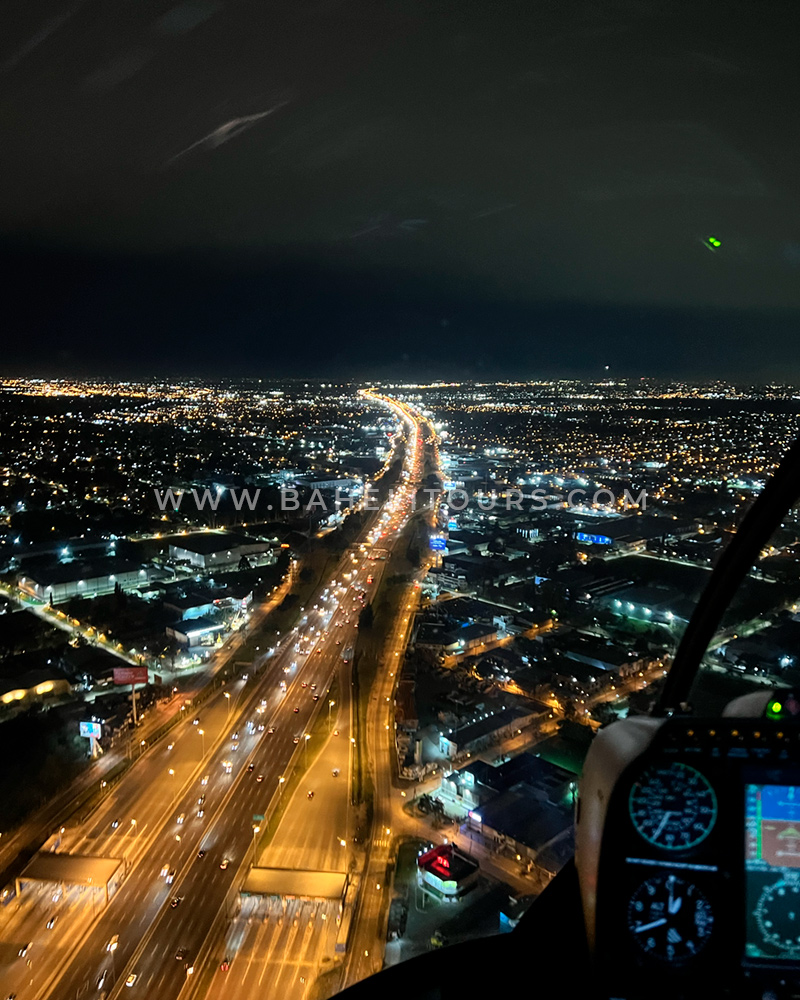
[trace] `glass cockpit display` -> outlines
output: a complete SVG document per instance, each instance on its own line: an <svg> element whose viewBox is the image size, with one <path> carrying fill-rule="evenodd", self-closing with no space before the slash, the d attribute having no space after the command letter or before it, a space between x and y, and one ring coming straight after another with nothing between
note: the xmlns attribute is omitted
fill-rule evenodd
<svg viewBox="0 0 800 1000"><path fill-rule="evenodd" d="M746 784L745 789L745 887L747 912L745 953L746 959L764 962L800 962L800 786L771 784Z"/></svg>

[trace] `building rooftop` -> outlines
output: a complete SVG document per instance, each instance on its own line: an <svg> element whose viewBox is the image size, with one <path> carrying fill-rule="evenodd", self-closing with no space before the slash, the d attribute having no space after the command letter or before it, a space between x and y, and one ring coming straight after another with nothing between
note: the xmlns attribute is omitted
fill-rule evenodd
<svg viewBox="0 0 800 1000"><path fill-rule="evenodd" d="M498 792L502 792L522 783L549 795L558 794L558 790L573 779L571 772L529 752L523 752L500 766L495 766L479 760L456 772L459 775L468 772L474 776L475 782Z"/></svg>
<svg viewBox="0 0 800 1000"><path fill-rule="evenodd" d="M476 721L448 735L451 740L458 746L466 746L489 734L512 724L516 721L527 717L531 714L530 710L519 707L510 707L494 713L490 713L487 717Z"/></svg>
<svg viewBox="0 0 800 1000"><path fill-rule="evenodd" d="M469 597L457 597L447 602L444 606L447 614L462 620L491 622L494 616L507 616L515 614L513 610L492 603Z"/></svg>
<svg viewBox="0 0 800 1000"><path fill-rule="evenodd" d="M232 549L242 545L258 544L260 540L243 535L225 532L210 532L188 535L175 540L170 543L172 547L201 555L208 555Z"/></svg>
<svg viewBox="0 0 800 1000"><path fill-rule="evenodd" d="M252 867L249 871L241 890L244 895L290 896L309 899L342 899L347 883L347 874L343 872L317 871Z"/></svg>
<svg viewBox="0 0 800 1000"><path fill-rule="evenodd" d="M426 869L443 881L461 881L478 870L479 866L477 862L462 852L452 843L437 846L421 855L417 860L418 867Z"/></svg>
<svg viewBox="0 0 800 1000"><path fill-rule="evenodd" d="M49 566L27 570L20 574L20 579L29 579L43 587L69 583L127 573L134 572L142 568L139 563L113 556L91 560L75 560L64 563L55 563Z"/></svg>
<svg viewBox="0 0 800 1000"><path fill-rule="evenodd" d="M591 636L585 636L575 635L564 647L565 656L571 659L577 656L598 661L601 664L618 667L637 659L637 655L634 651L607 641Z"/></svg>
<svg viewBox="0 0 800 1000"><path fill-rule="evenodd" d="M186 619L167 627L174 631L188 636L194 634L198 634L223 628L222 624L210 618L201 616L196 618Z"/></svg>
<svg viewBox="0 0 800 1000"><path fill-rule="evenodd" d="M99 888L105 886L114 876L123 863L122 859L62 854L53 852L38 852L24 869L20 877L22 881L62 882L72 885L90 886Z"/></svg>
<svg viewBox="0 0 800 1000"><path fill-rule="evenodd" d="M457 634L443 624L427 622L420 625L414 641L418 644L434 644L443 646L447 646L453 644L457 641Z"/></svg>
<svg viewBox="0 0 800 1000"><path fill-rule="evenodd" d="M476 622L462 626L456 633L456 639L461 640L465 642L496 634L497 630L497 626L493 625L488 625Z"/></svg>
<svg viewBox="0 0 800 1000"><path fill-rule="evenodd" d="M573 820L571 809L558 807L538 799L524 783L512 787L471 812L470 816L478 823L531 848L541 847L559 835L572 830Z"/></svg>

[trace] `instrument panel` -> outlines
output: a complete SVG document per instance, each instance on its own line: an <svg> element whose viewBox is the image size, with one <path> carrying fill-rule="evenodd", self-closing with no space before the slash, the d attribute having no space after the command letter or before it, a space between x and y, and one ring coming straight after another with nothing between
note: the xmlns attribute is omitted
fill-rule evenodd
<svg viewBox="0 0 800 1000"><path fill-rule="evenodd" d="M619 1000L659 997L684 998L723 996L773 1000L800 997L800 732L795 724L763 719L724 718L704 721L677 717L663 722L646 751L623 770L610 795L597 870L595 959L603 996Z"/></svg>

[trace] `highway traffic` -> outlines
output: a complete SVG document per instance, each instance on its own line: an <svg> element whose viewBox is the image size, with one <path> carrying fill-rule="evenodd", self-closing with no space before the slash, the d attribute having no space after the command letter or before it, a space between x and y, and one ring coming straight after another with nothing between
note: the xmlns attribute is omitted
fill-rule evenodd
<svg viewBox="0 0 800 1000"><path fill-rule="evenodd" d="M412 511L412 499L420 478L422 442L414 422L407 437L404 488L369 519L360 539L345 552L333 574L302 609L298 625L244 677L229 682L197 711L184 704L185 721L134 765L82 826L63 830L54 846L62 852L121 860L121 881L106 907L101 889L32 884L0 914L3 984L21 1000L69 1000L80 996L184 998L193 994L202 964L212 960L217 969L210 996L224 996L223 981L237 979L242 994L268 986L302 996L336 938L335 904L288 903L246 900L244 907L264 907L272 914L257 935L236 940L240 885L254 859L274 867L343 871L353 858L350 807L351 750L349 688L359 615L379 585L391 550ZM296 787L277 838L259 860L259 837L294 770L310 765L313 769ZM389 779L388 750L393 734L385 730L381 788ZM381 680L381 700L391 697L393 669ZM329 722L329 734L312 736L317 716ZM341 695L334 706L327 694L337 673ZM270 963L258 957L262 944L269 945Z"/></svg>

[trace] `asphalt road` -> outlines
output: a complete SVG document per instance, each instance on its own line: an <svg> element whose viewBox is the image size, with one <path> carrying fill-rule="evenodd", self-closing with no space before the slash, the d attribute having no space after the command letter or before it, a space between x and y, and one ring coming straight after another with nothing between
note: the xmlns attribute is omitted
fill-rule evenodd
<svg viewBox="0 0 800 1000"><path fill-rule="evenodd" d="M255 1000L265 992L294 1000L305 998L319 974L333 966L336 940L330 921L338 912L338 903L285 900L281 903L247 901L239 914L229 921L214 959L228 958L229 969L218 968L205 995L209 1000L224 1000L233 993L239 1000ZM349 790L341 780L353 762L348 747L350 708L345 696L350 690L350 666L340 669L338 717L333 727L340 735L328 737L288 807L269 848L259 858L259 864L293 869L330 870L361 869L365 858L350 845L352 823ZM351 936L351 950L355 956L363 938L374 948L372 962L350 961L353 978L361 978L381 967L385 934L380 922L381 906L387 887L381 884L393 836L380 826L391 811L391 757L394 753L393 698L397 664L401 661L417 598L415 587L411 587L396 632L392 634L368 712L368 749L371 773L375 784L376 820L368 870L359 875L359 918ZM408 498L419 483L422 470L422 451L418 435L411 435L407 458L408 484L404 495L399 495L393 509L382 514L370 536L385 554L394 548L411 511ZM358 561L356 581L370 574L376 589L387 563ZM334 767L340 770L339 778L332 777Z"/></svg>
<svg viewBox="0 0 800 1000"><path fill-rule="evenodd" d="M324 698L334 673L342 667L342 651L355 644L359 589L369 590L368 575L377 579L386 564L369 561L367 546L347 552L332 577L338 581L336 593L319 593L299 627L266 664L263 674L229 686L230 705L222 695L201 709L199 726L188 721L176 730L172 751L167 748L172 735L135 765L80 831L72 833L64 845L78 852L123 858L128 873L106 908L95 891L70 890L54 905L51 890L30 890L2 913L0 960L4 982L21 1000L68 999L99 994L96 984L105 971L108 996L176 998L195 982L187 968L202 953L219 914L227 912L252 859L254 815L267 815L281 793L278 779L315 756L304 740L316 713L328 710ZM322 773L309 776L320 785L320 797L309 800L301 788L287 813L285 832L272 848L287 864L308 867L298 856L315 859L312 867L341 869L340 827L349 839L346 783L330 777L326 788ZM325 925L325 934L312 935L313 949L276 917L277 940L288 934L309 971L325 959L328 914L322 905L312 917ZM367 536L377 545L392 544L409 512L399 500L394 511L377 514ZM297 957L289 949L271 972L264 968L255 979L282 984ZM319 763L326 768L335 759L341 768L344 741L332 738ZM14 954L34 930L33 946L26 956ZM59 907L58 921L51 930L44 926L53 907ZM170 886L161 875L162 865L177 872ZM105 950L113 935L120 935L116 952ZM137 976L129 993L123 983L128 974ZM198 816L198 798L205 793L204 816ZM301 926L303 915L291 916L291 929ZM233 750L231 732L239 731L238 748ZM230 774L222 762L231 761Z"/></svg>
<svg viewBox="0 0 800 1000"><path fill-rule="evenodd" d="M137 729L120 737L118 746L99 758L62 793L45 804L18 828L0 837L0 871L12 864L17 855L30 844L41 843L58 827L70 810L73 801L93 785L98 787L111 770L125 757L130 739L145 740L180 710L180 704L186 699L193 699L215 673L224 668L235 655L242 638L237 634L215 653L204 670L193 673L178 683L180 700L176 699L151 707ZM258 608L251 621L251 629L256 627L283 598L291 585L291 575L285 583L279 586L273 596Z"/></svg>
<svg viewBox="0 0 800 1000"><path fill-rule="evenodd" d="M258 1000L266 990L270 995L278 994L286 1000L300 1000L326 965L334 960L339 921L339 901L268 900L252 898L244 902L241 912L230 922L213 958L218 967L206 995L209 1000L226 1000L233 993L240 1000ZM309 765L297 785L271 843L257 857L258 866L321 871L348 871L353 856L350 805L351 754L349 685L340 683L335 714L331 711L330 730L319 747L310 746ZM229 959L229 970L219 968L220 954ZM308 799L308 792L314 790L314 798ZM340 670L340 674L349 675L349 670ZM302 769L302 755L297 762Z"/></svg>
<svg viewBox="0 0 800 1000"><path fill-rule="evenodd" d="M28 893L0 911L0 966L3 984L17 993L20 1000L47 996L70 998L92 992L104 969L109 969L106 986L125 970L154 921L158 928L159 948L148 953L141 972L136 970L145 996L149 983L160 991L184 980L185 972L177 961L158 971L164 916L187 942L175 947L199 946L251 840L251 815L264 812L282 761L288 762L297 749L291 739L295 729L304 727L317 704L296 675L306 666L288 641L266 665L266 675L230 685L230 708L223 692L200 709L200 725L192 726L190 718L135 765L80 831L68 831L61 846L73 852L121 858L130 872L106 910L92 892L66 892L58 904L52 904L52 894ZM243 783L242 796L234 793L249 756L267 771L264 782ZM174 895L190 893L203 901L189 912L170 909L168 901ZM320 667L308 663L310 684L330 669L330 661L322 658ZM168 887L159 872L165 863L177 871L175 883ZM119 946L113 957L104 948L114 934L120 934ZM238 750L233 751L230 736L234 726L241 729ZM50 911L58 909L58 922L50 931L45 926ZM198 797L206 792L205 816L197 817ZM266 726L262 732L246 733L247 720ZM27 956L21 957L15 953L28 939L34 942ZM281 714L287 718L272 736L266 732ZM225 870L218 868L223 853L233 860ZM201 842L208 851L207 859L196 858ZM268 701L263 715L256 714L263 696ZM222 761L231 759L232 774L225 774ZM296 716L287 703L296 699L299 710ZM288 686L286 695L278 687L282 678ZM175 821L182 812L186 816L183 825ZM209 785L201 785L203 775L209 774Z"/></svg>

